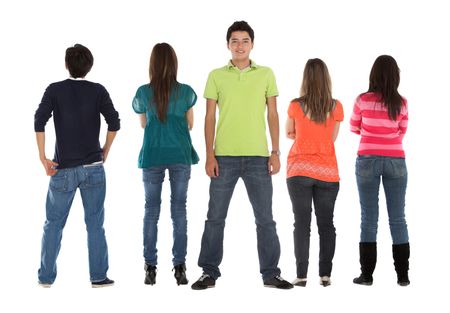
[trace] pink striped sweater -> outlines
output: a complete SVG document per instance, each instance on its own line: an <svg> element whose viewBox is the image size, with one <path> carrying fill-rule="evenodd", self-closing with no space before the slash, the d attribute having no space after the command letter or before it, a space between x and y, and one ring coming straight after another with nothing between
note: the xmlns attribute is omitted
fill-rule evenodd
<svg viewBox="0 0 450 313"><path fill-rule="evenodd" d="M358 96L355 102L350 122L351 131L362 136L358 150L358 155L374 155L394 157L405 157L402 142L403 137L407 130L408 118L408 111L407 100L403 97L404 103L400 113L395 121L389 119L387 108L380 102L377 94L369 92Z"/></svg>

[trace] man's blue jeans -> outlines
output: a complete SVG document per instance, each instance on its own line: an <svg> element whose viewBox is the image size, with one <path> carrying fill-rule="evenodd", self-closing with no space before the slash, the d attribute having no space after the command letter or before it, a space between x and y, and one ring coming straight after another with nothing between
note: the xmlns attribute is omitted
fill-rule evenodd
<svg viewBox="0 0 450 313"><path fill-rule="evenodd" d="M280 246L275 223L272 216L272 181L268 171L268 158L251 156L234 157L230 156L216 156L219 167L219 176L211 178L209 207L203 235L198 263L205 273L216 279L221 276L219 268L223 255L223 245L225 221L230 201L236 184L239 178L243 179L249 199L252 205L257 229L257 244L260 268L260 272L264 281L280 274L280 269L277 267L280 255Z"/></svg>
<svg viewBox="0 0 450 313"><path fill-rule="evenodd" d="M157 245L158 222L160 214L162 185L165 177L165 170L168 169L171 189L171 215L173 226L173 245L172 249L173 259L172 261L174 266L185 263L187 251L187 229L186 206L187 193L191 170L191 166L184 164L174 164L172 165L156 166L143 169L143 177L145 193L145 211L143 232L144 244L144 258L146 263L155 266L157 265L157 252L156 243Z"/></svg>
<svg viewBox="0 0 450 313"><path fill-rule="evenodd" d="M379 201L378 197L379 193L380 180L382 180L385 194L388 213L391 236L394 244L409 243L407 226L405 218L405 198L407 183L407 170L404 158L399 158L369 155L367 156L358 156L356 163L356 175L361 207L361 242L376 242L378 218L379 214Z"/></svg>
<svg viewBox="0 0 450 313"><path fill-rule="evenodd" d="M52 284L56 278L57 272L56 260L60 249L63 229L66 223L76 190L79 188L84 208L86 225L88 236L88 241L90 281L94 282L104 280L106 276L108 268L108 257L107 244L103 227L104 217L104 203L106 188L105 174L102 164L97 165L81 166L58 170L56 174L50 178L49 188L46 203L46 219L44 227L44 232L42 240L41 263L38 273L38 278L41 283Z"/></svg>

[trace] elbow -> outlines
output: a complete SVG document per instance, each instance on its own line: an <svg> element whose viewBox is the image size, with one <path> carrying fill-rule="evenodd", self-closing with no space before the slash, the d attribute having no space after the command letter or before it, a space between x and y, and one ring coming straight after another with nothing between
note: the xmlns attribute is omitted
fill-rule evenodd
<svg viewBox="0 0 450 313"><path fill-rule="evenodd" d="M187 119L187 125L190 132L193 128L194 124L194 123L193 119Z"/></svg>
<svg viewBox="0 0 450 313"><path fill-rule="evenodd" d="M295 132L286 132L286 137L289 139L295 140Z"/></svg>

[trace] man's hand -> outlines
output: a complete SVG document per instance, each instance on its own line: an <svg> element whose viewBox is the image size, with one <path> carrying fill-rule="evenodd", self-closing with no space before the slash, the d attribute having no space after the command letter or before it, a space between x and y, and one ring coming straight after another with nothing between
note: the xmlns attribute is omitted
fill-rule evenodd
<svg viewBox="0 0 450 313"><path fill-rule="evenodd" d="M270 175L274 175L278 173L280 170L281 165L280 164L280 160L278 155L273 153L272 153L269 158L268 163L268 170Z"/></svg>
<svg viewBox="0 0 450 313"><path fill-rule="evenodd" d="M218 177L219 175L219 168L217 160L215 157L216 156L208 156L206 160L205 166L206 174L210 177Z"/></svg>
<svg viewBox="0 0 450 313"><path fill-rule="evenodd" d="M59 164L56 163L51 160L47 159L42 159L41 161L45 169L47 176L52 176L56 174L57 173L57 169L56 168Z"/></svg>

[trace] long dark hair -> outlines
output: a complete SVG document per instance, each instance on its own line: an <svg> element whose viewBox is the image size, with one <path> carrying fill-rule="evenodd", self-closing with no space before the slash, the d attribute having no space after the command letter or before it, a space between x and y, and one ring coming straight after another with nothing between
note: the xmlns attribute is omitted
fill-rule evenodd
<svg viewBox="0 0 450 313"><path fill-rule="evenodd" d="M319 124L322 124L326 122L328 114L334 109L334 102L332 98L332 88L331 79L326 64L320 59L317 58L313 59L309 59L306 64L304 70L300 94L300 98L295 99L304 105L304 115L310 115L311 120Z"/></svg>
<svg viewBox="0 0 450 313"><path fill-rule="evenodd" d="M400 82L400 70L395 59L391 56L387 55L380 55L375 61L370 73L369 84L369 88L368 92L378 93L380 96L384 106L387 108L389 117L392 120L396 120L401 111L403 100L397 89Z"/></svg>
<svg viewBox="0 0 450 313"><path fill-rule="evenodd" d="M158 43L153 48L150 59L149 73L150 79L150 85L153 89L153 95L154 93L153 102L149 105L154 105L157 110L157 117L161 122L165 122L167 116L170 94L172 88L178 86L177 77L177 73L178 63L176 54L173 48L168 43Z"/></svg>

